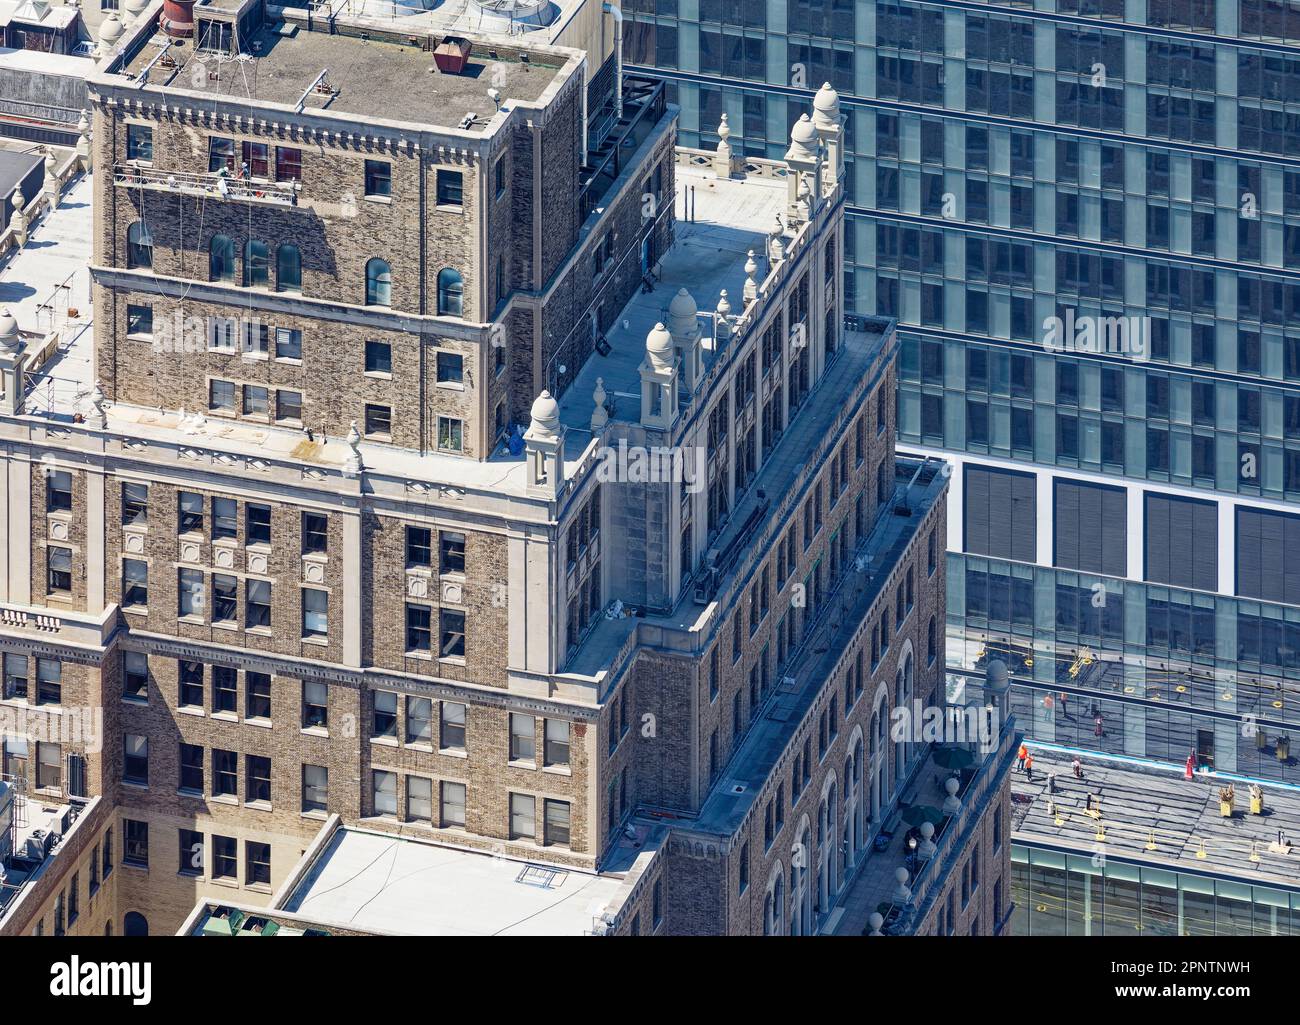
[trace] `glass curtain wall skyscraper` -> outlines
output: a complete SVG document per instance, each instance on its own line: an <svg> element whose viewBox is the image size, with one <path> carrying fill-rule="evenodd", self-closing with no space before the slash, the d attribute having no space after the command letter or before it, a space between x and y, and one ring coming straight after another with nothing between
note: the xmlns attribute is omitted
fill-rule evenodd
<svg viewBox="0 0 1300 1025"><path fill-rule="evenodd" d="M1181 763L1190 754L1219 770L1300 783L1288 733L1300 727L1300 180L1300 0L1085 0L882 2L859 0L627 0L624 49L628 65L668 81L685 145L714 146L725 113L732 147L752 156L781 156L792 116L828 80L847 115L847 310L896 317L900 325L899 439L904 448L954 461L949 513L948 670L977 673L994 656L1010 663L1018 722L1032 739Z"/></svg>

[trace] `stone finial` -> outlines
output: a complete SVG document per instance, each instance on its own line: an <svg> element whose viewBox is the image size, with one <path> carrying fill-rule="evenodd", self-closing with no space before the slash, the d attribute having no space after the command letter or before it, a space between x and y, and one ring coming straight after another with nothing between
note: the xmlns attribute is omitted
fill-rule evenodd
<svg viewBox="0 0 1300 1025"><path fill-rule="evenodd" d="M719 139L713 163L715 174L721 178L730 178L732 166L732 148L728 142L731 131L726 113L722 113L717 132Z"/></svg>
<svg viewBox="0 0 1300 1025"><path fill-rule="evenodd" d="M803 113L792 129L790 137L791 145L785 156L786 162L810 164L816 161L817 157L816 149L818 138L816 129L807 113Z"/></svg>
<svg viewBox="0 0 1300 1025"><path fill-rule="evenodd" d="M772 236L770 244L770 262L773 266L779 263L784 259L785 251L783 229Z"/></svg>
<svg viewBox="0 0 1300 1025"><path fill-rule="evenodd" d="M935 828L933 823L926 821L921 824L919 830L921 837L921 842L918 848L918 854L923 858L928 860L934 857L937 852L937 846L933 841Z"/></svg>
<svg viewBox="0 0 1300 1025"><path fill-rule="evenodd" d="M731 324L729 319L732 309L725 289L722 289L715 310L714 348L715 352L723 347L730 337L731 331Z"/></svg>
<svg viewBox="0 0 1300 1025"><path fill-rule="evenodd" d="M868 917L868 924L870 931L869 936L883 936L881 929L884 923L884 917L878 912L873 912Z"/></svg>
<svg viewBox="0 0 1300 1025"><path fill-rule="evenodd" d="M840 108L838 92L826 81L816 93L813 103L813 124L817 129L838 128L840 124Z"/></svg>
<svg viewBox="0 0 1300 1025"><path fill-rule="evenodd" d="M663 323L659 321L646 336L646 351L652 366L656 369L667 369L672 367L674 355L672 336Z"/></svg>
<svg viewBox="0 0 1300 1025"><path fill-rule="evenodd" d="M594 407L591 422L591 429L593 433L598 433L605 427L609 420L609 416L605 406L607 395L603 385L603 378L598 377L593 395Z"/></svg>
<svg viewBox="0 0 1300 1025"><path fill-rule="evenodd" d="M895 893L896 899L903 903L909 902L912 897L912 892L908 884L909 874L906 868L900 866L895 873L895 878L898 884Z"/></svg>
<svg viewBox="0 0 1300 1025"><path fill-rule="evenodd" d="M149 0L125 0L123 5L128 21L133 21L149 6Z"/></svg>
<svg viewBox="0 0 1300 1025"><path fill-rule="evenodd" d="M17 321L8 307L0 308L0 346L7 352L16 352L21 346L21 338Z"/></svg>
<svg viewBox="0 0 1300 1025"><path fill-rule="evenodd" d="M26 244L28 223L24 212L26 205L25 198L20 190L15 190L11 198L12 211L8 226L14 237L19 248Z"/></svg>
<svg viewBox="0 0 1300 1025"><path fill-rule="evenodd" d="M743 301L746 307L757 299L758 287L757 277L758 267L754 250L750 248L744 268L746 275L746 281L743 288Z"/></svg>
<svg viewBox="0 0 1300 1025"><path fill-rule="evenodd" d="M548 390L543 390L533 404L530 413L531 422L527 434L536 437L554 438L558 436L560 425L560 412L558 404Z"/></svg>
<svg viewBox="0 0 1300 1025"><path fill-rule="evenodd" d="M947 780L945 784L945 790L948 796L945 800L943 807L944 814L950 816L954 815L961 810L962 805L957 793L960 785L956 777L952 777Z"/></svg>
<svg viewBox="0 0 1300 1025"><path fill-rule="evenodd" d="M349 432L346 437L346 443L350 449L345 465L345 471L349 473L358 473L365 468L359 447L362 437L358 429L357 421L351 421Z"/></svg>
<svg viewBox="0 0 1300 1025"><path fill-rule="evenodd" d="M76 154L84 171L90 171L92 158L90 122L87 113L84 109L81 113L77 126L78 136L75 148Z"/></svg>
<svg viewBox="0 0 1300 1025"><path fill-rule="evenodd" d="M95 51L98 57L107 56L121 37L124 31L124 25L116 13L110 13L101 24Z"/></svg>
<svg viewBox="0 0 1300 1025"><path fill-rule="evenodd" d="M51 146L47 151L44 166L44 178L43 191L47 196L52 210L58 207L61 188L57 170L57 158L54 150Z"/></svg>

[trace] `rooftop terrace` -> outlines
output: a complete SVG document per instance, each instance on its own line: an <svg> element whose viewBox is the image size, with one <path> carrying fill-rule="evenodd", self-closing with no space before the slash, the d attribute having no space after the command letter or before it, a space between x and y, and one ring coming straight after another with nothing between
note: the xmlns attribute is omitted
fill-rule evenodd
<svg viewBox="0 0 1300 1025"><path fill-rule="evenodd" d="M270 22L243 40L245 52L235 57L196 49L194 39L175 39L158 30L132 54L118 72L152 86L194 91L229 100L276 104L292 109L301 102L306 113L324 110L353 117L455 128L469 113L488 120L496 111L487 89L498 88L507 108L510 101L535 102L555 79L569 55L498 37L477 37L466 67L458 74L441 73L435 66L428 31L335 24L320 20L309 30L304 12L286 9L284 22Z"/></svg>
<svg viewBox="0 0 1300 1025"><path fill-rule="evenodd" d="M639 369L646 355L646 337L657 322L668 323L668 306L681 288L686 288L699 306L706 372L723 355L715 344L715 309L721 290L726 289L735 315L741 312L747 253L755 250L761 276L767 273L766 244L786 206L786 179L756 175L720 179L711 169L679 162L676 169L676 215L674 245L661 257L652 291L635 293L604 335L612 348L608 355L592 358L562 394L561 418L570 429L589 429L597 377L601 378L613 409L611 419L638 423L641 414ZM691 398L682 388L681 406L686 408ZM633 250L622 259L637 260L640 254Z"/></svg>
<svg viewBox="0 0 1300 1025"><path fill-rule="evenodd" d="M1190 782L1177 767L1089 753L1082 755L1083 779L1073 777L1071 750L1032 745L1034 780L1017 771L1013 777L1013 828L1016 839L1093 853L1100 847L1107 855L1236 878L1250 882L1273 882L1293 887L1300 876L1300 848L1275 846L1280 830L1291 843L1300 843L1300 790L1271 783L1264 788L1263 814L1251 814L1247 782L1213 773L1197 773ZM1221 816L1219 790L1230 783L1236 788L1232 817ZM1099 816L1088 814L1089 795ZM1048 779L1054 775L1055 795L1050 792ZM1049 799L1056 813L1049 813Z"/></svg>
<svg viewBox="0 0 1300 1025"><path fill-rule="evenodd" d="M538 862L531 862L361 829L336 828L303 872L281 904L283 909L329 927L331 923L353 929L403 935L585 935L597 932L603 915L617 899L638 852L626 843L614 851L607 871L599 874Z"/></svg>

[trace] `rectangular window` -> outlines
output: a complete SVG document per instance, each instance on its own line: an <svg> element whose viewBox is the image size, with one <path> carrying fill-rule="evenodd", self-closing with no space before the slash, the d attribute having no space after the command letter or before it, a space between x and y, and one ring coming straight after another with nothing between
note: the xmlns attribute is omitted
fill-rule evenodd
<svg viewBox="0 0 1300 1025"><path fill-rule="evenodd" d="M151 126L136 124L127 124L126 151L127 161L151 162L153 158L153 132Z"/></svg>
<svg viewBox="0 0 1300 1025"><path fill-rule="evenodd" d="M535 835L535 798L530 795L511 793L509 797L510 811L509 839L533 839Z"/></svg>
<svg viewBox="0 0 1300 1025"><path fill-rule="evenodd" d="M439 610L440 626L440 658L463 658L465 654L465 629L466 617L463 611L444 608Z"/></svg>
<svg viewBox="0 0 1300 1025"><path fill-rule="evenodd" d="M439 351L437 355L437 383L463 384L463 356L458 353Z"/></svg>
<svg viewBox="0 0 1300 1025"><path fill-rule="evenodd" d="M391 343L375 340L366 340L365 345L365 373L392 374Z"/></svg>
<svg viewBox="0 0 1300 1025"><path fill-rule="evenodd" d="M238 876L237 863L237 840L233 838L213 834L212 839L212 875L214 879L236 880Z"/></svg>
<svg viewBox="0 0 1300 1025"><path fill-rule="evenodd" d="M271 628L271 582L263 580L249 579L246 584L246 629Z"/></svg>
<svg viewBox="0 0 1300 1025"><path fill-rule="evenodd" d="M364 431L366 435L389 438L391 429L391 407L370 404L366 404L364 408Z"/></svg>
<svg viewBox="0 0 1300 1025"><path fill-rule="evenodd" d="M397 694L389 691L376 691L373 700L373 736L379 738L391 738L396 739L397 713Z"/></svg>
<svg viewBox="0 0 1300 1025"><path fill-rule="evenodd" d="M236 577L222 574L214 574L212 579L213 587L213 608L212 619L214 623L237 624L237 588L238 582Z"/></svg>
<svg viewBox="0 0 1300 1025"><path fill-rule="evenodd" d="M246 545L264 544L269 545L271 541L271 510L269 506L249 503L246 507Z"/></svg>
<svg viewBox="0 0 1300 1025"><path fill-rule="evenodd" d="M202 794L204 787L204 748L200 745L181 743L179 747L179 761L180 765L179 788L186 791Z"/></svg>
<svg viewBox="0 0 1300 1025"><path fill-rule="evenodd" d="M405 554L407 567L431 567L431 549L432 533L429 528L407 526L405 530Z"/></svg>
<svg viewBox="0 0 1300 1025"><path fill-rule="evenodd" d="M439 748L445 750L464 752L466 748L466 716L467 706L459 703L442 702L440 710L440 729Z"/></svg>
<svg viewBox="0 0 1300 1025"><path fill-rule="evenodd" d="M431 609L426 606L407 604L406 609L406 652L432 654L431 626Z"/></svg>
<svg viewBox="0 0 1300 1025"><path fill-rule="evenodd" d="M148 566L143 560L123 559L122 600L123 606L129 608L145 608L148 604Z"/></svg>
<svg viewBox="0 0 1300 1025"><path fill-rule="evenodd" d="M238 673L235 668L227 666L213 666L212 670L213 686L213 712L236 715L238 710Z"/></svg>
<svg viewBox="0 0 1300 1025"><path fill-rule="evenodd" d="M135 820L123 819L124 840L123 863L147 868L149 861L149 823Z"/></svg>
<svg viewBox="0 0 1300 1025"><path fill-rule="evenodd" d="M407 794L407 821L432 823L432 780L424 777L414 776L406 776Z"/></svg>
<svg viewBox="0 0 1300 1025"><path fill-rule="evenodd" d="M272 712L271 696L272 678L270 674L259 672L245 671L246 706L245 717L251 719L271 720Z"/></svg>
<svg viewBox="0 0 1300 1025"><path fill-rule="evenodd" d="M436 174L437 206L463 207L463 176L461 172L439 169Z"/></svg>
<svg viewBox="0 0 1300 1025"><path fill-rule="evenodd" d="M69 471L51 471L47 477L46 502L47 512L70 512L72 508L72 477Z"/></svg>
<svg viewBox="0 0 1300 1025"><path fill-rule="evenodd" d="M193 533L202 534L204 530L204 500L202 495L189 492L180 492L178 498L178 533L183 535Z"/></svg>
<svg viewBox="0 0 1300 1025"><path fill-rule="evenodd" d="M209 137L209 173L215 173L223 170L232 174L236 169L235 165L236 159L235 143L233 139L217 137Z"/></svg>
<svg viewBox="0 0 1300 1025"><path fill-rule="evenodd" d="M282 359L302 360L302 335L300 330L287 328L277 328L275 336L276 358Z"/></svg>
<svg viewBox="0 0 1300 1025"><path fill-rule="evenodd" d="M535 757L535 720L534 716L517 713L510 713L510 736L509 757L511 761L523 761L532 762Z"/></svg>
<svg viewBox="0 0 1300 1025"><path fill-rule="evenodd" d="M301 164L302 154L298 148L279 146L276 149L276 180L280 182L302 182L302 171Z"/></svg>
<svg viewBox="0 0 1300 1025"><path fill-rule="evenodd" d="M324 639L328 638L328 592L313 588L302 588L302 634L303 638Z"/></svg>
<svg viewBox="0 0 1300 1025"><path fill-rule="evenodd" d="M235 413L235 383L221 380L211 380L209 384L209 407L211 411Z"/></svg>
<svg viewBox="0 0 1300 1025"><path fill-rule="evenodd" d="M544 764L549 767L556 766L568 767L570 758L570 723L563 720L545 719Z"/></svg>
<svg viewBox="0 0 1300 1025"><path fill-rule="evenodd" d="M123 696L147 701L148 695L149 671L147 655L141 652L126 651L124 657Z"/></svg>
<svg viewBox="0 0 1300 1025"><path fill-rule="evenodd" d="M192 569L179 569L178 574L178 616L182 618L189 617L202 618L204 606L204 583L202 570Z"/></svg>
<svg viewBox="0 0 1300 1025"><path fill-rule="evenodd" d="M553 845L566 846L570 845L570 804L566 802L547 799L544 803L544 845Z"/></svg>
<svg viewBox="0 0 1300 1025"><path fill-rule="evenodd" d="M408 695L406 699L406 744L432 744L432 701L428 698Z"/></svg>
<svg viewBox="0 0 1300 1025"><path fill-rule="evenodd" d="M212 536L213 540L230 539L236 539L238 535L238 504L236 500L231 498L214 498L213 503L213 517Z"/></svg>
<svg viewBox="0 0 1300 1025"><path fill-rule="evenodd" d="M245 878L246 885L263 886L271 886L271 849L269 844L261 841L246 840L245 845L245 861L246 865Z"/></svg>
<svg viewBox="0 0 1300 1025"><path fill-rule="evenodd" d="M444 451L459 452L463 450L463 421L458 418L439 416L438 421L438 448Z"/></svg>
<svg viewBox="0 0 1300 1025"><path fill-rule="evenodd" d="M271 799L271 758L263 756L246 755L246 800L250 802L258 802L269 803Z"/></svg>
<svg viewBox="0 0 1300 1025"><path fill-rule="evenodd" d="M72 554L71 549L50 545L47 549L47 589L50 594L61 594L70 595L72 587Z"/></svg>
<svg viewBox="0 0 1300 1025"><path fill-rule="evenodd" d="M202 709L205 707L204 696L204 668L202 663L187 660L178 662L178 707Z"/></svg>
<svg viewBox="0 0 1300 1025"><path fill-rule="evenodd" d="M58 790L62 789L62 749L60 744L45 742L37 742L37 774L36 785L38 789L47 789Z"/></svg>
<svg viewBox="0 0 1300 1025"><path fill-rule="evenodd" d="M464 828L466 820L466 789L465 784L445 781L440 784L440 825L444 828Z"/></svg>
<svg viewBox="0 0 1300 1025"><path fill-rule="evenodd" d="M148 485L140 483L123 483L121 492L122 510L122 525L146 526L148 521Z"/></svg>
<svg viewBox="0 0 1300 1025"><path fill-rule="evenodd" d="M395 773L379 770L372 770L372 790L374 814L382 816L390 816L395 817L397 813L397 778Z"/></svg>
<svg viewBox="0 0 1300 1025"><path fill-rule="evenodd" d="M5 654L3 658L3 698L26 700L28 688L28 658L24 655Z"/></svg>
<svg viewBox="0 0 1300 1025"><path fill-rule="evenodd" d="M178 830L178 874L194 876L201 876L204 868L204 836L202 832L183 828Z"/></svg>
<svg viewBox="0 0 1300 1025"><path fill-rule="evenodd" d="M303 416L303 400L301 392L290 390L277 390L276 395L276 408L275 417L278 422L286 422L301 423Z"/></svg>
<svg viewBox="0 0 1300 1025"><path fill-rule="evenodd" d="M302 686L303 690L302 705L302 724L304 728L319 728L323 729L328 727L328 687L326 683L311 681L304 681Z"/></svg>
<svg viewBox="0 0 1300 1025"><path fill-rule="evenodd" d="M269 393L267 387L248 385L243 386L243 414L251 416L266 416L269 410Z"/></svg>
<svg viewBox="0 0 1300 1025"><path fill-rule="evenodd" d="M267 143L244 141L242 145L242 165L241 170L245 177L269 178L269 149Z"/></svg>
<svg viewBox="0 0 1300 1025"><path fill-rule="evenodd" d="M236 797L238 793L238 757L237 752L216 749L212 750L213 775L213 796L221 796Z"/></svg>
<svg viewBox="0 0 1300 1025"><path fill-rule="evenodd" d="M148 786L148 742L147 737L127 734L124 739L123 779L127 782L144 786Z"/></svg>
<svg viewBox="0 0 1300 1025"><path fill-rule="evenodd" d="M440 574L463 574L465 570L465 535L455 532L444 531L439 533L440 561Z"/></svg>
<svg viewBox="0 0 1300 1025"><path fill-rule="evenodd" d="M328 768L321 766L303 764L303 790L302 811L327 811L328 795Z"/></svg>
<svg viewBox="0 0 1300 1025"><path fill-rule="evenodd" d="M368 159L365 163L365 196L370 197L391 197L391 166L388 162Z"/></svg>

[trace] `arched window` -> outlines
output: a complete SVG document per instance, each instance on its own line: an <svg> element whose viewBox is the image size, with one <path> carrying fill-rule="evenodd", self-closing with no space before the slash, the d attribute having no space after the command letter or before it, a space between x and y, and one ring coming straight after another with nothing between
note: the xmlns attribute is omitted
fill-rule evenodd
<svg viewBox="0 0 1300 1025"><path fill-rule="evenodd" d="M127 936L149 936L149 929L147 919L139 913L135 912L128 912L124 918L124 934Z"/></svg>
<svg viewBox="0 0 1300 1025"><path fill-rule="evenodd" d="M269 283L269 251L266 243L251 239L246 243L244 257L244 286L249 287L267 287Z"/></svg>
<svg viewBox="0 0 1300 1025"><path fill-rule="evenodd" d="M277 254L277 290L283 292L300 292L302 283L301 268L301 253L297 246L285 244L278 247Z"/></svg>
<svg viewBox="0 0 1300 1025"><path fill-rule="evenodd" d="M463 315L463 279L459 272L450 268L445 268L439 272L437 280L437 311L439 315L455 316L459 317Z"/></svg>
<svg viewBox="0 0 1300 1025"><path fill-rule="evenodd" d="M135 221L129 225L127 235L127 268L152 268L153 254L153 243L147 228L142 221Z"/></svg>
<svg viewBox="0 0 1300 1025"><path fill-rule="evenodd" d="M229 237L222 235L214 235L210 244L210 281L224 281L233 283L235 279L235 251L233 242Z"/></svg>
<svg viewBox="0 0 1300 1025"><path fill-rule="evenodd" d="M381 259L375 258L368 261L366 268L366 305L382 306L386 307L391 306L391 275L389 263Z"/></svg>

